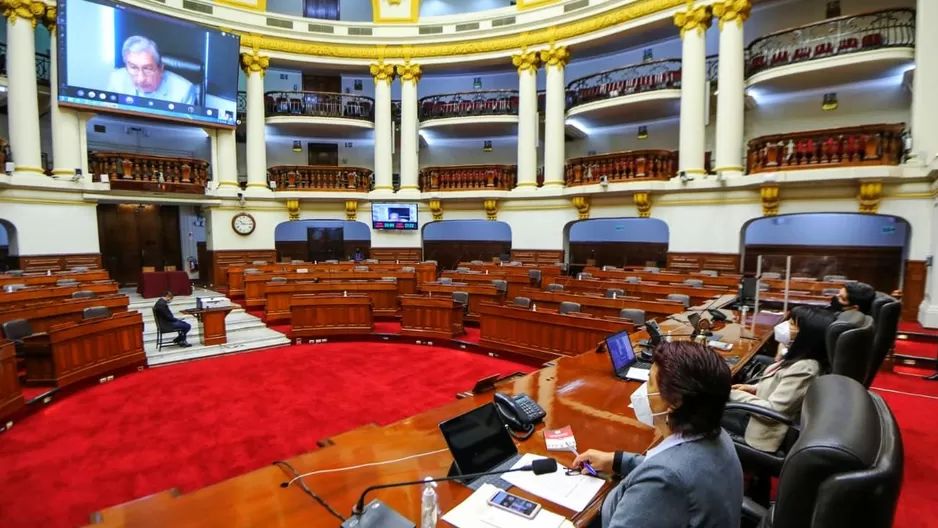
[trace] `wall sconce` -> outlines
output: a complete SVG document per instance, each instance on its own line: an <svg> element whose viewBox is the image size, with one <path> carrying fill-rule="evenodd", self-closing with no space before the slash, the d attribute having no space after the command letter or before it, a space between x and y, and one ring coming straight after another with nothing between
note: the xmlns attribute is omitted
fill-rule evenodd
<svg viewBox="0 0 938 528"><path fill-rule="evenodd" d="M828 93L824 95L822 102L822 111L832 111L838 109L838 98L836 93Z"/></svg>
<svg viewBox="0 0 938 528"><path fill-rule="evenodd" d="M293 141L293 151L296 152L302 152L302 146L300 141Z"/></svg>
<svg viewBox="0 0 938 528"><path fill-rule="evenodd" d="M647 126L639 126L638 129L637 137L642 140L648 138L648 133Z"/></svg>
<svg viewBox="0 0 938 528"><path fill-rule="evenodd" d="M493 148L492 145L492 141L484 141L483 150L485 152L492 152Z"/></svg>

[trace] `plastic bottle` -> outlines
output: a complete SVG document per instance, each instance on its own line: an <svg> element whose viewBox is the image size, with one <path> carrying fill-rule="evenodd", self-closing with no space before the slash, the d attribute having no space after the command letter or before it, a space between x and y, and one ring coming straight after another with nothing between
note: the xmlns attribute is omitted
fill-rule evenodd
<svg viewBox="0 0 938 528"><path fill-rule="evenodd" d="M348 295L347 296L347 291L343 291L343 297L347 297Z"/></svg>
<svg viewBox="0 0 938 528"><path fill-rule="evenodd" d="M537 310L536 303L532 304L532 311L536 312Z"/></svg>
<svg viewBox="0 0 938 528"><path fill-rule="evenodd" d="M740 321L742 329L745 330L747 322L748 306L743 305L741 308L741 321Z"/></svg>
<svg viewBox="0 0 938 528"><path fill-rule="evenodd" d="M667 333L666 338L666 342L672 342L672 331L669 330Z"/></svg>
<svg viewBox="0 0 938 528"><path fill-rule="evenodd" d="M427 477L422 495L421 508L421 528L436 528L438 516L438 497L435 489L437 484L429 477Z"/></svg>

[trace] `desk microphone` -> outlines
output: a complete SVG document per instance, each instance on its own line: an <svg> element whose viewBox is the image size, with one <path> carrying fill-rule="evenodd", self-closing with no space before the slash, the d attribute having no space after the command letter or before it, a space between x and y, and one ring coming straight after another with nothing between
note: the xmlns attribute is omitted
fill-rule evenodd
<svg viewBox="0 0 938 528"><path fill-rule="evenodd" d="M393 528L407 526L415 526L377 498L364 506L365 497L369 492L387 488L426 484L428 482L436 482L457 480L474 479L479 477L524 471L531 471L536 475L548 474L558 471L558 462L552 458L535 459L531 464L517 468L504 470L450 476L403 482L374 485L367 488L363 491L352 511L352 515L346 522L342 524L342 528L361 528L380 527Z"/></svg>

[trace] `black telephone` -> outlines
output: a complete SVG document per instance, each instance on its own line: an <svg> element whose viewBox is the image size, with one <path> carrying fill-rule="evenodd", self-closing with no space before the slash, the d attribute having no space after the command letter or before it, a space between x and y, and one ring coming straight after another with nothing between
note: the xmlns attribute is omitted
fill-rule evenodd
<svg viewBox="0 0 938 528"><path fill-rule="evenodd" d="M546 411L527 395L523 393L512 397L505 394L496 392L494 396L494 402L499 415L513 437L519 440L525 440L533 434L536 424L543 420L546 415ZM523 434L515 434L516 431Z"/></svg>

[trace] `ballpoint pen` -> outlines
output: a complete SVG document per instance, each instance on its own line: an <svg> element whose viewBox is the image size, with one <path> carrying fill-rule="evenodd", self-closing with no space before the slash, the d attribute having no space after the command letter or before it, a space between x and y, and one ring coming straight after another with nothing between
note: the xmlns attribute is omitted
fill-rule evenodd
<svg viewBox="0 0 938 528"><path fill-rule="evenodd" d="M589 462L585 461L583 463L583 467L593 476L598 476L597 472L593 469ZM575 448L571 448L571 451L575 457L579 457L579 454Z"/></svg>

